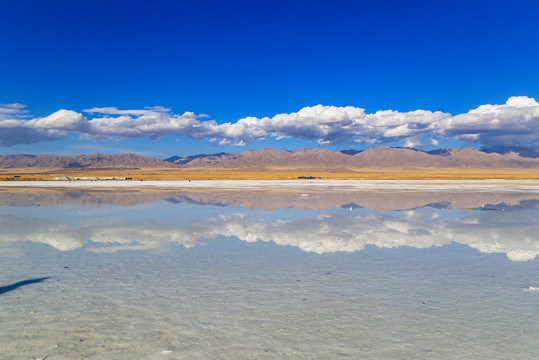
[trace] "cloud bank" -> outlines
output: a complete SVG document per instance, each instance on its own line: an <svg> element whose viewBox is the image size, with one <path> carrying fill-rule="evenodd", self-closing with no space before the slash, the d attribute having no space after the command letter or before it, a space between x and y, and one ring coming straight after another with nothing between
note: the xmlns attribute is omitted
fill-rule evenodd
<svg viewBox="0 0 539 360"><path fill-rule="evenodd" d="M207 115L186 112L181 115L174 114L171 109L158 106L137 110L121 110L115 107L89 108L80 113L70 110L61 109L46 117L29 119L24 104L0 104L0 146L7 146L57 140L74 133L79 135L81 139L129 138L146 137L153 139L168 136L184 136L193 139L206 139L217 144L243 145L268 138L280 139L288 138L318 142L321 146L349 142L361 144L381 144L400 142L407 147L416 147L426 145L437 145L439 139L455 139L488 147L506 146L537 147L539 140L539 104L535 99L523 96L510 97L504 105L482 105L464 114L454 115L438 111L420 110L405 112L385 110L367 114L363 108L349 106L343 107L317 105L303 108L296 112L260 118L252 117L243 118L233 123L219 123L214 120L206 120Z"/></svg>

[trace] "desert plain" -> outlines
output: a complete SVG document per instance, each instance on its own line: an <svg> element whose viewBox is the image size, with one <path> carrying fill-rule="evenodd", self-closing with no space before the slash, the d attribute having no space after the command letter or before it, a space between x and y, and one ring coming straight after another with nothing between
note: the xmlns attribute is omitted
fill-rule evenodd
<svg viewBox="0 0 539 360"><path fill-rule="evenodd" d="M539 169L533 168L498 168L494 169L484 168L414 168L410 167L402 168L359 168L355 169L301 168L263 167L246 169L192 168L183 169L171 168L139 168L133 169L123 168L93 169L21 168L0 169L0 180L48 181L62 178L83 179L97 178L103 180L111 179L150 180L282 180L297 179L301 177L310 177L334 180L401 180L456 179L460 180L471 179L477 180L484 179L525 179L530 180L539 179Z"/></svg>

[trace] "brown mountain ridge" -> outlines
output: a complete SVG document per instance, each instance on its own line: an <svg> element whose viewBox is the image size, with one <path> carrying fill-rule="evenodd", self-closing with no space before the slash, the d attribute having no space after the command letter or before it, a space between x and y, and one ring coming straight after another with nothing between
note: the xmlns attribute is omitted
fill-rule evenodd
<svg viewBox="0 0 539 360"><path fill-rule="evenodd" d="M99 154L71 156L43 155L32 155L16 154L10 155L0 156L0 169L21 168L47 168L70 169L105 169L122 168L126 169L133 168L168 168L177 166L168 162L154 158L148 158L133 154L105 155Z"/></svg>
<svg viewBox="0 0 539 360"><path fill-rule="evenodd" d="M41 155L25 155L21 154L0 156L0 169L23 168L90 169L131 169L154 168L185 169L204 168L227 169L280 168L356 169L365 168L481 168L489 169L508 168L539 169L539 157L524 157L513 151L502 154L483 151L468 147L439 149L429 152L406 148L394 148L380 146L361 151L350 151L336 152L325 149L311 149L305 148L293 151L268 148L261 150L248 150L241 153L234 152L230 153L204 154L185 157L174 156L165 160L145 157L133 154L109 155L98 154L73 156Z"/></svg>
<svg viewBox="0 0 539 360"><path fill-rule="evenodd" d="M329 168L388 168L411 167L442 167L451 168L466 167L489 168L539 168L539 158L524 157L515 152L509 152L505 154L489 153L468 147L439 149L431 153L407 148L392 148L380 145L361 152L335 152L325 149L309 149L305 148L294 151L283 150L279 151L271 148L260 150L249 150L242 153L224 153L184 158L171 158L167 160L172 162L183 168L240 168L263 167L289 167L293 168L304 167Z"/></svg>

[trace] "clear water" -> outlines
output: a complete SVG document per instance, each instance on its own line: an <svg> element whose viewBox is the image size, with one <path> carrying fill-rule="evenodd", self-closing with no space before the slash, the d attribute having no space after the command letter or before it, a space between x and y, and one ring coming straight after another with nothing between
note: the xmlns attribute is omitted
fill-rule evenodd
<svg viewBox="0 0 539 360"><path fill-rule="evenodd" d="M6 190L0 192L0 359L430 359L539 359L539 196L533 192L373 191L343 192L333 191L184 191Z"/></svg>

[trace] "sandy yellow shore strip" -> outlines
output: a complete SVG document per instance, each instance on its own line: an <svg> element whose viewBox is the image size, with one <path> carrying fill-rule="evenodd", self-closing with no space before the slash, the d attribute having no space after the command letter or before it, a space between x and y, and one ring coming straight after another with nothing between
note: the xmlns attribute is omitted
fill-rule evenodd
<svg viewBox="0 0 539 360"><path fill-rule="evenodd" d="M82 178L111 178L141 180L277 180L285 180L296 179L301 176L311 176L328 180L429 180L433 179L444 180L520 179L527 180L539 180L539 169L524 169L510 168L504 169L450 168L362 168L358 169L326 168L273 168L228 169L208 168L180 169L44 169L31 168L21 169L0 169L0 180L23 180L27 181L44 180L52 180L63 177Z"/></svg>

